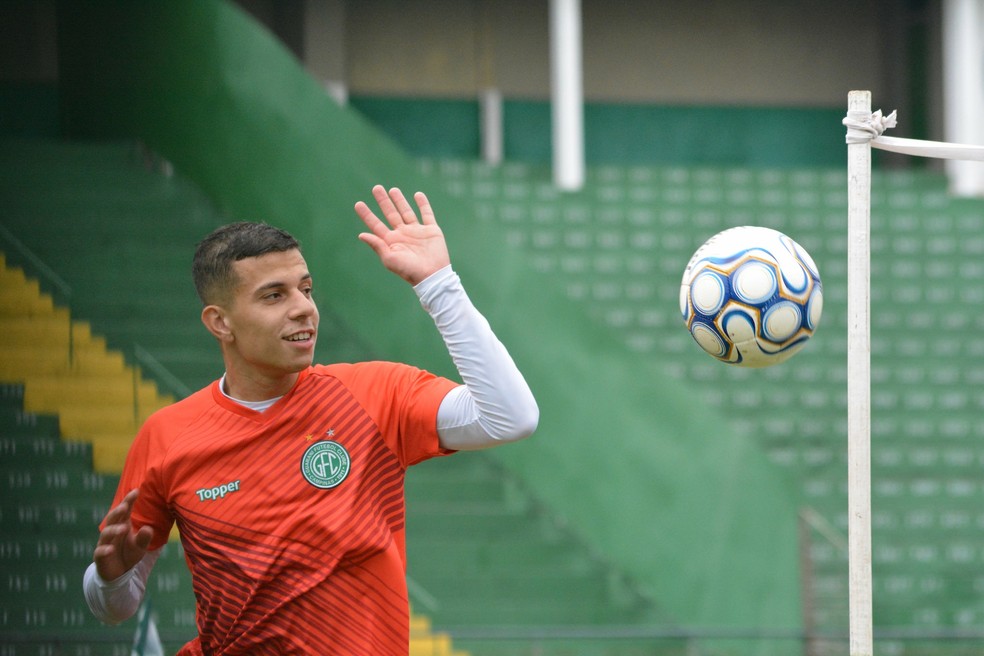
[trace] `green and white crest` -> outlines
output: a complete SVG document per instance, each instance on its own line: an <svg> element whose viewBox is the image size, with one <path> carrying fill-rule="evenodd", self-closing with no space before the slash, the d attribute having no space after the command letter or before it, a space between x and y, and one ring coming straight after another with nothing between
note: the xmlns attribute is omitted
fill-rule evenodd
<svg viewBox="0 0 984 656"><path fill-rule="evenodd" d="M302 458L301 467L302 474L309 483L320 489L331 489L342 483L349 474L351 462L348 452L337 442L326 440L317 442L308 447Z"/></svg>

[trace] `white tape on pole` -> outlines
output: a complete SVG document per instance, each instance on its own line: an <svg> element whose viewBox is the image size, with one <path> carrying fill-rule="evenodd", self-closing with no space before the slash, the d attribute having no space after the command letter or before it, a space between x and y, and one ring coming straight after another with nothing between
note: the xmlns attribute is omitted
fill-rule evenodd
<svg viewBox="0 0 984 656"><path fill-rule="evenodd" d="M848 165L848 339L847 347L848 445L849 634L850 656L871 656L873 652L871 543L870 418L870 214L871 150L870 139L850 140L852 126L849 124ZM871 91L850 91L848 98L848 118L843 122L856 121L871 123Z"/></svg>
<svg viewBox="0 0 984 656"><path fill-rule="evenodd" d="M984 161L984 145L974 145L882 136L885 130L896 126L897 120L895 111L884 117L881 110L871 113L869 104L868 110L849 110L842 122L848 129L846 139L847 144L858 144L869 143L872 147L888 151L915 156L948 159Z"/></svg>

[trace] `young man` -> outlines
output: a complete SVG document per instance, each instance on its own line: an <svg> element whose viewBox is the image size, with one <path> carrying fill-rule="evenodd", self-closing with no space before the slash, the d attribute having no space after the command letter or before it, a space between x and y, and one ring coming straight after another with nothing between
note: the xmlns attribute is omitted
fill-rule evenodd
<svg viewBox="0 0 984 656"><path fill-rule="evenodd" d="M420 220L400 190L375 187L373 193L388 227L361 201L354 208L369 231L358 236L377 253L384 266L410 283L439 328L464 385L397 363L312 365L319 315L312 296L312 278L296 241L286 232L263 224L235 223L218 229L198 244L193 267L196 287L203 302L202 322L220 343L226 374L217 382L152 416L140 430L128 455L114 504L104 520L83 585L87 603L98 619L115 624L132 615L141 603L149 574L173 524L177 524L193 580L199 636L178 653L184 655L283 654L405 655L408 650L408 606L405 573L403 478L407 467L430 457L522 439L535 431L539 411L530 390L506 351L466 295L451 265L445 241L425 194L415 194Z"/></svg>

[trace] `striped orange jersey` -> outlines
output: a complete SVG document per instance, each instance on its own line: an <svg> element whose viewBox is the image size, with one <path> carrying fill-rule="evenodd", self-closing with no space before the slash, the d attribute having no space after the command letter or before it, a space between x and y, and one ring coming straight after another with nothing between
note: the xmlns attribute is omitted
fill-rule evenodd
<svg viewBox="0 0 984 656"><path fill-rule="evenodd" d="M199 635L180 654L289 654L402 655L408 652L408 604L405 573L403 481L407 466L447 452L439 446L436 425L437 409L454 382L402 364L373 362L312 367L302 372L292 390L262 414L243 407L222 395L218 382L153 415L141 429L129 453L114 505L132 488L141 488L131 517L135 528L148 524L155 530L151 550L162 546L176 521L193 579Z"/></svg>

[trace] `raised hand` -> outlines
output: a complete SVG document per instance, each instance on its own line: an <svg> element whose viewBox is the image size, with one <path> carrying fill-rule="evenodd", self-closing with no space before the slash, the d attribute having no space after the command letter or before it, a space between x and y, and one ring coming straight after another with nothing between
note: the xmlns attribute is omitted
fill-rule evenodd
<svg viewBox="0 0 984 656"><path fill-rule="evenodd" d="M355 211L371 232L359 234L359 238L374 250L385 267L414 286L451 262L443 233L436 222L434 213L425 194L419 191L413 196L420 213L420 220L399 188L391 188L388 193L383 186L377 185L372 188L372 193L389 227L375 215L365 202L359 201L355 206Z"/></svg>
<svg viewBox="0 0 984 656"><path fill-rule="evenodd" d="M134 489L127 494L119 505L109 511L105 518L105 523L94 551L93 559L96 565L97 572L102 579L108 582L120 577L139 562L144 556L153 537L153 529L147 525L137 531L133 530L131 519L133 505L138 495L138 490Z"/></svg>

